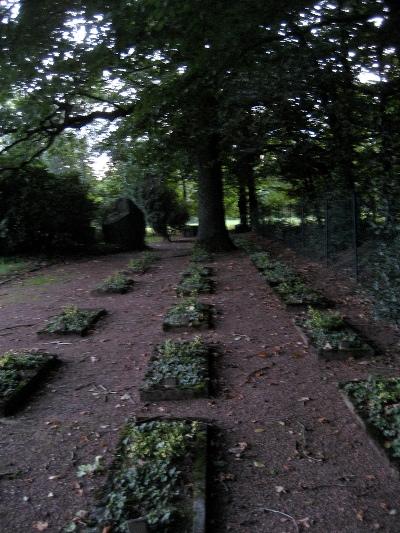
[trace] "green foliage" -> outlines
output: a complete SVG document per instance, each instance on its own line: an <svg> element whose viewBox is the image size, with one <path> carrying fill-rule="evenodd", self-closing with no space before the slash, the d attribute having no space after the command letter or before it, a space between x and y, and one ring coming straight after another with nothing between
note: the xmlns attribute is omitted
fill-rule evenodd
<svg viewBox="0 0 400 533"><path fill-rule="evenodd" d="M251 255L254 254L261 253L265 253L261 246L257 243L252 240L248 237L241 235L233 235L232 239L236 246L242 249L247 253Z"/></svg>
<svg viewBox="0 0 400 533"><path fill-rule="evenodd" d="M18 258L4 257L0 257L0 276L4 276L18 272L23 270L30 265L29 261L22 259Z"/></svg>
<svg viewBox="0 0 400 533"><path fill-rule="evenodd" d="M271 265L271 258L269 253L267 252L258 252L250 254L250 258L254 264L259 270L263 270L269 268Z"/></svg>
<svg viewBox="0 0 400 533"><path fill-rule="evenodd" d="M376 377L372 376L366 381L356 381L347 383L343 385L343 389L349 396L361 416L378 431L382 438L385 448L389 450L392 456L398 458L400 457L400 378L390 378Z"/></svg>
<svg viewBox="0 0 400 533"><path fill-rule="evenodd" d="M166 314L164 320L164 328L168 329L172 327L182 327L186 326L195 328L210 324L211 318L211 309L209 305L200 302L193 298L187 298L169 309Z"/></svg>
<svg viewBox="0 0 400 533"><path fill-rule="evenodd" d="M180 229L189 221L189 214L185 204L179 201L176 192L170 187L168 187L163 179L149 175L137 183L134 189L134 195L137 202L145 212L147 221L156 233L168 239L168 228Z"/></svg>
<svg viewBox="0 0 400 533"><path fill-rule="evenodd" d="M87 197L88 189L80 181L78 175L56 176L39 167L33 167L14 173L0 176L0 249L3 253L20 252L34 252L64 249L90 243L93 237L90 225L93 212L93 205Z"/></svg>
<svg viewBox="0 0 400 533"><path fill-rule="evenodd" d="M138 273L142 274L149 270L152 264L160 259L158 255L153 252L144 252L139 258L131 259L128 264L128 269L134 273Z"/></svg>
<svg viewBox="0 0 400 533"><path fill-rule="evenodd" d="M315 309L309 308L308 312L308 316L306 324L312 329L321 329L327 331L334 331L340 329L344 327L344 322L342 317L339 312L329 311L322 311Z"/></svg>
<svg viewBox="0 0 400 533"><path fill-rule="evenodd" d="M175 342L169 339L162 344L156 347L156 355L151 361L149 370L146 374L145 381L148 385L163 385L166 379L171 378L176 380L176 386L180 388L191 388L195 387L204 389L208 378L207 363L208 348L198 336L194 340L188 341L181 341Z"/></svg>
<svg viewBox="0 0 400 533"><path fill-rule="evenodd" d="M104 280L97 288L97 292L110 293L118 293L122 294L127 292L133 287L134 281L130 279L120 272L118 272L113 274Z"/></svg>
<svg viewBox="0 0 400 533"><path fill-rule="evenodd" d="M186 296L212 292L213 288L212 280L209 279L205 276L200 273L194 272L189 276L184 276L177 287L176 291L179 296Z"/></svg>
<svg viewBox="0 0 400 533"><path fill-rule="evenodd" d="M192 264L183 272L182 276L185 277L191 277L192 275L196 275L204 277L208 277L212 275L212 271L211 267L209 267L197 264Z"/></svg>
<svg viewBox="0 0 400 533"><path fill-rule="evenodd" d="M368 350L368 348L359 335L346 324L339 313L331 311L321 311L311 308L309 308L307 317L303 323L311 338L316 347L325 350L339 350L341 349L357 351L363 349Z"/></svg>
<svg viewBox="0 0 400 533"><path fill-rule="evenodd" d="M48 333L55 333L59 332L68 333L80 333L92 323L94 317L98 315L98 311L87 310L79 309L76 305L65 306L62 313L50 319L44 330Z"/></svg>
<svg viewBox="0 0 400 533"><path fill-rule="evenodd" d="M196 441L200 436L200 430L197 422L153 421L139 424L131 423L126 426L121 442L118 455L119 461L111 483L110 490L105 498L105 509L100 520L101 525L111 525L116 533L127 533L124 524L127 520L144 516L151 531L165 533L179 521L186 518L184 508L180 503L187 495L184 480L183 467L193 452Z"/></svg>
<svg viewBox="0 0 400 533"><path fill-rule="evenodd" d="M275 289L287 305L320 305L325 303L325 300L322 295L304 283L300 278L293 277L277 285Z"/></svg>
<svg viewBox="0 0 400 533"><path fill-rule="evenodd" d="M77 472L77 477L82 478L80 477L85 477L85 476L103 472L104 471L104 467L102 463L103 457L104 456L98 455L100 456L96 456L94 462L92 463L85 464L79 465Z"/></svg>
<svg viewBox="0 0 400 533"><path fill-rule="evenodd" d="M262 271L262 274L265 280L272 285L280 284L284 282L290 282L290 280L294 279L298 276L294 271L285 264L281 262L277 261L272 261L269 266Z"/></svg>
<svg viewBox="0 0 400 533"><path fill-rule="evenodd" d="M6 398L16 392L19 388L23 386L30 377L29 372L27 375L27 371L38 370L49 361L49 355L41 352L24 352L20 353L11 351L4 354L0 357L0 400Z"/></svg>
<svg viewBox="0 0 400 533"><path fill-rule="evenodd" d="M197 245L193 247L191 258L191 261L196 263L209 262L213 260L213 256L206 250L201 246Z"/></svg>

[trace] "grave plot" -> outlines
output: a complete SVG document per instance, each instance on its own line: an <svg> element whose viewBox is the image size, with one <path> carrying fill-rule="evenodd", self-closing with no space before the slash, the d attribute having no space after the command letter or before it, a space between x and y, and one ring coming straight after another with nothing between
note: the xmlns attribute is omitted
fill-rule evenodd
<svg viewBox="0 0 400 533"><path fill-rule="evenodd" d="M210 267L198 264L192 264L183 272L182 276L183 278L188 277L190 277L195 274L204 277L209 277L213 275L213 271L212 267Z"/></svg>
<svg viewBox="0 0 400 533"><path fill-rule="evenodd" d="M288 308L295 307L303 309L309 306L324 308L328 307L330 303L321 293L305 284L300 278L292 278L284 282L276 285L274 289L281 298Z"/></svg>
<svg viewBox="0 0 400 533"><path fill-rule="evenodd" d="M133 421L128 423L123 430L113 466L100 503L88 522L86 531L141 532L156 531L160 533L204 533L206 513L206 478L208 427L199 421L150 419L138 422Z"/></svg>
<svg viewBox="0 0 400 533"><path fill-rule="evenodd" d="M340 360L352 357L357 358L362 357L366 357L374 355L374 349L341 317L339 313L331 311L321 311L310 308L306 316L295 320L295 324L299 332L306 344L310 343L316 349L319 356L324 359L329 360Z"/></svg>
<svg viewBox="0 0 400 533"><path fill-rule="evenodd" d="M330 302L320 293L307 285L298 274L281 262L271 260L267 252L254 253L250 256L253 262L268 283L281 298L288 308L296 307L303 309L309 306L324 308L329 306Z"/></svg>
<svg viewBox="0 0 400 533"><path fill-rule="evenodd" d="M200 246L196 245L193 249L191 257L191 262L196 263L203 263L213 261L213 256L206 250Z"/></svg>
<svg viewBox="0 0 400 533"><path fill-rule="evenodd" d="M144 252L141 257L130 260L127 267L126 271L124 273L128 275L133 273L134 274L143 274L147 272L151 267L154 263L160 260L159 256L153 252Z"/></svg>
<svg viewBox="0 0 400 533"><path fill-rule="evenodd" d="M134 284L134 280L127 277L124 273L118 272L113 274L107 278L93 291L97 294L124 294L128 292L133 288Z"/></svg>
<svg viewBox="0 0 400 533"><path fill-rule="evenodd" d="M287 282L292 279L298 278L297 274L285 264L279 261L272 261L268 253L260 253L252 254L250 257L255 266L261 273L263 277L272 288L282 283Z"/></svg>
<svg viewBox="0 0 400 533"><path fill-rule="evenodd" d="M261 246L257 243L246 237L242 235L236 236L238 235L234 235L233 237L232 235L232 240L234 241L235 245L247 253L250 254L261 252L263 252L263 250Z"/></svg>
<svg viewBox="0 0 400 533"><path fill-rule="evenodd" d="M148 369L144 378L144 384L140 390L140 396L143 401L176 400L189 399L208 396L209 388L209 364L210 348L197 336L194 340L186 341L176 341L168 340L155 347L153 355L150 360Z"/></svg>
<svg viewBox="0 0 400 533"><path fill-rule="evenodd" d="M46 326L42 330L38 331L38 335L43 336L66 335L79 335L83 336L89 333L90 331L98 321L101 318L108 313L105 309L82 309L75 306L65 307L60 314L50 318Z"/></svg>
<svg viewBox="0 0 400 533"><path fill-rule="evenodd" d="M196 271L192 271L191 273L183 276L182 279L176 289L177 295L180 296L188 296L192 295L201 294L212 293L214 289L214 282L206 275Z"/></svg>
<svg viewBox="0 0 400 533"><path fill-rule="evenodd" d="M347 406L353 414L358 422L366 431L370 442L382 457L398 468L400 467L400 377L387 378L372 376L363 381L352 381L340 384L340 390Z"/></svg>
<svg viewBox="0 0 400 533"><path fill-rule="evenodd" d="M212 327L213 311L213 306L209 304L203 303L194 298L186 298L169 309L166 314L163 321L163 327L164 331L173 330L180 330L189 328L202 329L207 329Z"/></svg>
<svg viewBox="0 0 400 533"><path fill-rule="evenodd" d="M28 398L46 377L52 369L56 368L61 363L56 355L49 354L45 352L33 351L27 351L23 352L8 352L0 356L0 415L5 416L14 412L24 404Z"/></svg>

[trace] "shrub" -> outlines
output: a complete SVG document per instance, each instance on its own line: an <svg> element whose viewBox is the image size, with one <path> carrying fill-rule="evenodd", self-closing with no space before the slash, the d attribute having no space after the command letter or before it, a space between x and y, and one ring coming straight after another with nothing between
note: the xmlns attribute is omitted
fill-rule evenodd
<svg viewBox="0 0 400 533"><path fill-rule="evenodd" d="M0 252L9 254L15 252L43 252L66 249L90 243L93 238L93 233L90 225L95 206L87 197L87 188L80 180L78 174L73 174L66 176L56 176L40 167L32 167L2 177L0 185Z"/></svg>
<svg viewBox="0 0 400 533"><path fill-rule="evenodd" d="M150 175L135 185L134 195L138 203L145 211L148 224L152 227L155 232L165 238L168 238L168 228L180 229L186 224L189 219L189 213L187 208L178 198L174 190L168 187L162 179L156 176Z"/></svg>

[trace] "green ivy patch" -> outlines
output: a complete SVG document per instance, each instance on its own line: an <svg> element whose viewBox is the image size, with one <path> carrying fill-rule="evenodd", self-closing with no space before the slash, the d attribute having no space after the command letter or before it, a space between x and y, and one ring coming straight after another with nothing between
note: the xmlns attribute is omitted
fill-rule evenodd
<svg viewBox="0 0 400 533"><path fill-rule="evenodd" d="M131 290L134 284L134 281L126 276L122 272L118 272L113 274L107 278L96 288L96 292L101 293L111 293L124 294Z"/></svg>
<svg viewBox="0 0 400 533"><path fill-rule="evenodd" d="M232 239L235 245L246 252L246 253L251 254L260 252L264 252L261 246L247 237L243 236L232 236Z"/></svg>
<svg viewBox="0 0 400 533"><path fill-rule="evenodd" d="M365 381L353 381L341 385L342 390L346 393L355 407L356 411L372 429L391 457L398 459L400 458L400 378L371 377Z"/></svg>
<svg viewBox="0 0 400 533"><path fill-rule="evenodd" d="M267 252L258 252L250 254L250 258L253 263L256 267L257 269L262 270L263 270L270 267L272 261L269 253Z"/></svg>
<svg viewBox="0 0 400 533"><path fill-rule="evenodd" d="M194 298L188 298L180 302L168 310L163 321L163 330L184 328L187 327L199 328L204 327L211 327L212 315L212 306L198 301Z"/></svg>
<svg viewBox="0 0 400 533"><path fill-rule="evenodd" d="M208 362L209 348L198 336L191 341L173 341L169 339L155 348L153 356L150 361L149 368L144 379L145 383L141 390L141 396L146 400L155 401L158 397L166 399L177 399L185 397L196 397L206 395L208 390Z"/></svg>
<svg viewBox="0 0 400 533"><path fill-rule="evenodd" d="M64 308L60 314L51 318L45 328L37 333L41 335L46 334L74 334L85 335L94 325L100 318L106 314L105 309L81 309L73 305Z"/></svg>
<svg viewBox="0 0 400 533"><path fill-rule="evenodd" d="M158 255L153 252L144 252L141 257L130 260L128 264L128 270L133 273L137 273L142 274L148 271L153 263L159 261L160 259L159 255Z"/></svg>
<svg viewBox="0 0 400 533"><path fill-rule="evenodd" d="M213 256L207 250L202 247L198 245L197 245L192 249L191 261L197 263L209 262L213 260Z"/></svg>
<svg viewBox="0 0 400 533"><path fill-rule="evenodd" d="M373 355L373 350L344 320L339 313L331 311L322 311L310 308L305 319L298 321L298 323L305 331L313 344L322 355L325 352L347 352L352 355Z"/></svg>
<svg viewBox="0 0 400 533"><path fill-rule="evenodd" d="M317 291L308 286L298 277L292 277L279 284L275 287L276 291L287 305L298 305L324 307L327 306L327 300Z"/></svg>
<svg viewBox="0 0 400 533"><path fill-rule="evenodd" d="M118 450L117 457L101 508L96 514L96 520L88 524L91 528L87 531L99 531L110 525L114 533L128 532L127 522L144 516L147 526L151 532L164 533L175 531L190 533L193 527L193 467L197 448L204 445L206 438L204 427L197 422L155 420L141 423L128 423L123 433Z"/></svg>
<svg viewBox="0 0 400 533"><path fill-rule="evenodd" d="M191 273L193 275L184 277L179 284L176 289L178 296L187 296L199 294L204 293L211 293L213 290L213 282L208 277L204 276L199 273Z"/></svg>
<svg viewBox="0 0 400 533"><path fill-rule="evenodd" d="M192 264L194 265L191 265L183 272L182 277L190 277L194 275L199 276L206 277L210 277L213 273L213 269L210 267L202 265L196 264Z"/></svg>
<svg viewBox="0 0 400 533"><path fill-rule="evenodd" d="M56 356L43 352L15 352L11 351L0 356L0 413L6 414L6 411L11 410L17 402L22 401L21 395L33 381L36 381L41 372L55 365L59 362Z"/></svg>

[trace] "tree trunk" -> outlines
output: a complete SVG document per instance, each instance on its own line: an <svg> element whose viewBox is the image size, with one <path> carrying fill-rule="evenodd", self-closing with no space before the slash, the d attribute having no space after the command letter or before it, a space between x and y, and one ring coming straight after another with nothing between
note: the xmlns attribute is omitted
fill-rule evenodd
<svg viewBox="0 0 400 533"><path fill-rule="evenodd" d="M239 183L238 192L238 207L240 219L240 227L244 228L248 227L248 208L247 203L246 184L240 175L238 178Z"/></svg>
<svg viewBox="0 0 400 533"><path fill-rule="evenodd" d="M198 240L200 244L210 251L227 251L235 249L235 247L230 239L225 223L225 213L223 199L223 187L222 170L218 150L218 140L212 134L199 148L198 153L199 179L199 187L198 192L199 208L198 212L199 222Z"/></svg>
<svg viewBox="0 0 400 533"><path fill-rule="evenodd" d="M249 203L250 221L251 229L255 231L259 230L259 211L257 193L256 195L255 180L254 174L252 168L250 168L247 176L247 180Z"/></svg>

